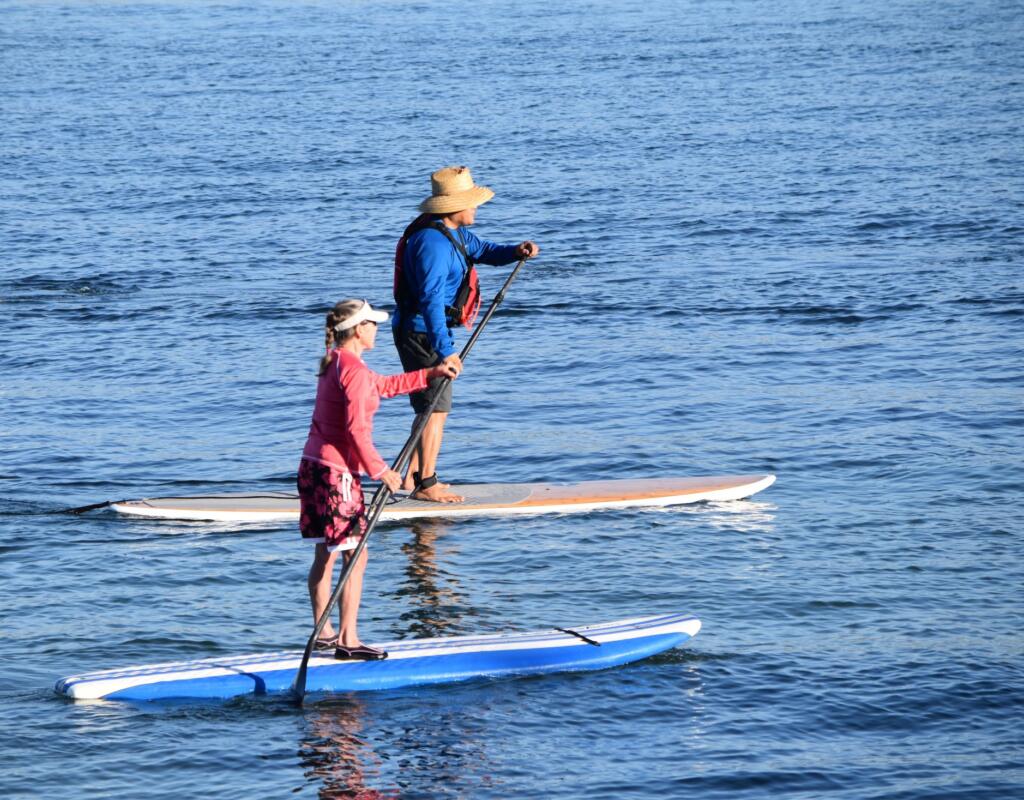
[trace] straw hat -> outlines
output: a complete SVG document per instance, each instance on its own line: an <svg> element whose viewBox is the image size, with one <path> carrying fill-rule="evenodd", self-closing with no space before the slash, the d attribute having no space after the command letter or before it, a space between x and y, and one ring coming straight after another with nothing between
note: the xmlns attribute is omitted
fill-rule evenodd
<svg viewBox="0 0 1024 800"><path fill-rule="evenodd" d="M445 214L453 213L478 206L493 198L494 192L489 188L475 185L469 168L465 166L453 166L438 170L431 175L432 195L420 203L419 210L424 213Z"/></svg>

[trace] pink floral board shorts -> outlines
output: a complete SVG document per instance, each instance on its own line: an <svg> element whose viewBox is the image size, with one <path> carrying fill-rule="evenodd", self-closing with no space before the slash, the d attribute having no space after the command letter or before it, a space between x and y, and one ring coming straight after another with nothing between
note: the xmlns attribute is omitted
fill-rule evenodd
<svg viewBox="0 0 1024 800"><path fill-rule="evenodd" d="M327 465L302 458L299 467L297 481L300 504L299 529L304 540L314 543L325 543L330 551L355 549L367 527L362 489L358 476Z"/></svg>

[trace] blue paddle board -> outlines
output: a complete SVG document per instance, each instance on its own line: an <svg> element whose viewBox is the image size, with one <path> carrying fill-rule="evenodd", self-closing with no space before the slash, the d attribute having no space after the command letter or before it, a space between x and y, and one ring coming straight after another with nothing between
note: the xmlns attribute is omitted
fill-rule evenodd
<svg viewBox="0 0 1024 800"><path fill-rule="evenodd" d="M326 693L389 689L408 686L454 682L483 677L496 677L600 669L632 662L685 643L699 632L701 622L689 614L671 614L538 632L407 640L376 644L389 652L388 659L372 662L335 660L332 655L313 655L308 664L307 692ZM54 685L57 693L76 700L93 699L140 701L191 699L226 699L239 696L285 693L290 690L302 657L301 650L120 668L62 678Z"/></svg>

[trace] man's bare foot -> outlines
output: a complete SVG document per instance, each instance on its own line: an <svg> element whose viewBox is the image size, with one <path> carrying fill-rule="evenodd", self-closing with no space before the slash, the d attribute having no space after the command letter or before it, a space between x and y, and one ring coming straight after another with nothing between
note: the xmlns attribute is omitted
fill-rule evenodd
<svg viewBox="0 0 1024 800"><path fill-rule="evenodd" d="M416 489L416 482L410 477L403 481L400 488L403 491L411 493ZM435 485L445 489L450 488L451 484L439 481Z"/></svg>
<svg viewBox="0 0 1024 800"><path fill-rule="evenodd" d="M449 487L444 484L438 483L426 488L419 489L410 495L412 499L424 501L444 503L459 503L464 502L465 498L448 491Z"/></svg>

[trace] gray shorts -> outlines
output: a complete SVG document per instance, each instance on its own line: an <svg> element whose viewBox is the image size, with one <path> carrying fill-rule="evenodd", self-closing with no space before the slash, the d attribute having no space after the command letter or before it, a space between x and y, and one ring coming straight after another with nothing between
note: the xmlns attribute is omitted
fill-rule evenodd
<svg viewBox="0 0 1024 800"><path fill-rule="evenodd" d="M439 354L431 347L427 334L412 330L392 329L395 344L404 370L408 372L435 366L441 362ZM430 381L428 390L409 394L411 406L417 414L423 413L429 405L432 390L444 379L437 378ZM434 413L449 412L452 406L452 386L449 380L434 409Z"/></svg>

